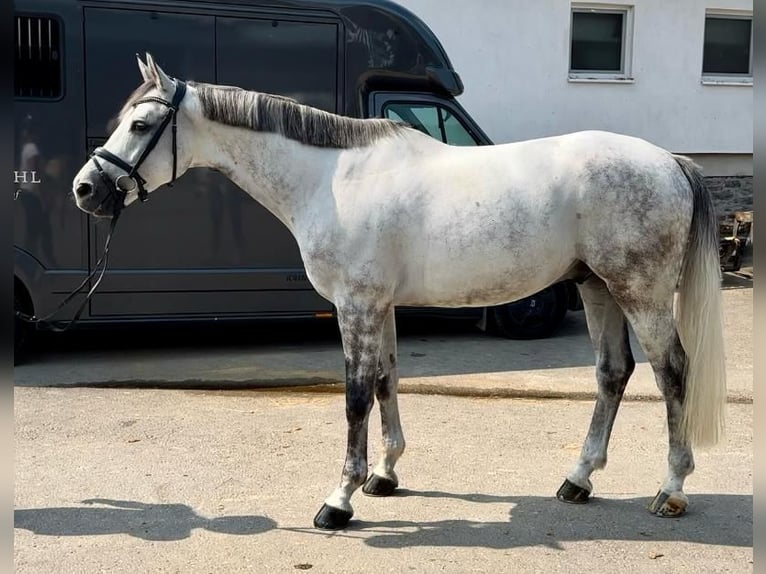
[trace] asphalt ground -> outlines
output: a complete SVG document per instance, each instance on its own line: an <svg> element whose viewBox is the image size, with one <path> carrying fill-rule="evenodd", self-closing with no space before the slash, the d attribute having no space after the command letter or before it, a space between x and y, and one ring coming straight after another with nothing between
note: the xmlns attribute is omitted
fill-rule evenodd
<svg viewBox="0 0 766 574"><path fill-rule="evenodd" d="M403 321L400 325L401 412L408 448L398 466L402 489L388 500L354 496L356 516L347 530L328 534L311 528L312 517L338 480L344 456L345 428L340 341L332 323L273 325L268 329L161 329L79 333L63 338L43 336L37 357L15 369L15 567L18 572L383 572L752 572L752 281L746 275L728 277L723 289L729 398L726 440L717 447L696 453L697 470L686 482L690 511L680 519L656 519L645 510L664 476L666 455L665 414L649 367L634 340L637 365L613 433L608 468L594 475L595 498L586 506L564 505L553 496L578 453L589 423L595 386L593 360L582 313L570 313L559 335L542 341L513 341L492 337L462 323L438 321ZM370 464L374 464L380 434L377 409L372 417Z"/></svg>
<svg viewBox="0 0 766 574"><path fill-rule="evenodd" d="M593 407L590 401L402 395L401 410L408 447L397 468L402 488L394 498L368 498L358 491L353 500L356 514L347 530L329 534L312 529L312 517L337 481L343 464L345 428L343 396L332 394L252 390L226 391L66 388L16 388L15 566L18 573L165 572L294 572L304 570L320 573L435 572L752 572L752 404L729 404L727 439L714 449L696 452L697 471L686 480L690 509L682 519L659 519L645 510L664 476L666 455L663 404L656 402L629 402L622 405L614 430L608 467L593 476L595 498L588 505L566 505L553 496L579 451ZM371 463L378 449L379 424L375 410L371 426Z"/></svg>
<svg viewBox="0 0 766 574"><path fill-rule="evenodd" d="M37 338L34 355L14 371L15 386L108 386L229 389L309 386L320 392L343 392L344 380L342 349L335 320L311 321L201 327L160 327L85 331L66 334L42 334ZM493 396L527 398L594 398L596 390L593 353L583 311L568 313L559 332L549 339L528 341L510 340L484 333L465 321L410 318L399 321L399 363L401 392L471 396ZM729 274L723 288L725 337L729 401L752 402L753 342L752 335L753 279ZM631 344L638 364L626 390L626 400L661 400L654 376L634 336Z"/></svg>

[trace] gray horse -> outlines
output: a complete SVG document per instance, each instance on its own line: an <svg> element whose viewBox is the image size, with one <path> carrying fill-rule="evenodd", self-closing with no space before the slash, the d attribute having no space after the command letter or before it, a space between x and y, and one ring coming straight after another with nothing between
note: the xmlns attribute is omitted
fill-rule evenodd
<svg viewBox="0 0 766 574"><path fill-rule="evenodd" d="M682 484L694 467L691 445L715 444L723 428L725 385L716 218L698 168L690 161L635 138L603 132L586 132L497 146L470 148L448 146L404 125L381 119L361 120L345 118L298 104L290 99L228 87L171 80L148 55L139 65L144 81L124 106L115 132L74 177L73 188L80 209L107 218L193 167L213 168L225 174L284 223L295 236L312 286L336 306L346 363L347 454L340 481L313 521L319 529L344 529L352 516L351 496L361 485L367 495L391 495L399 484L394 468L405 447L397 405L397 359L394 308L398 305L458 307L499 305L522 298L566 277L578 281L597 362L598 398L582 453L556 495L565 502L586 503L592 491L590 474L606 465L609 438L623 392L635 365L628 338L629 321L652 367L667 406L669 440L668 473L649 509L659 516L679 516L688 507ZM368 477L368 420L375 396L381 407L384 455ZM678 285L678 305L674 318L674 295Z"/></svg>

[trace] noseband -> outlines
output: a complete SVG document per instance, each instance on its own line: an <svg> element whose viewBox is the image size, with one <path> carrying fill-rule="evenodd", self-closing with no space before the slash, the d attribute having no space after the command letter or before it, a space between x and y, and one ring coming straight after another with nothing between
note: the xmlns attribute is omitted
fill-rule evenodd
<svg viewBox="0 0 766 574"><path fill-rule="evenodd" d="M172 143L173 163L172 178L168 185L172 185L177 175L177 112L180 104L186 92L186 84L179 80L175 80L176 89L171 102L159 97L148 97L140 99L133 103L133 107L143 103L152 102L159 103L167 107L167 111L160 125L134 165L130 164L102 147L96 148L91 155L91 159L110 192L117 200L115 206L115 216L123 206L125 197L130 190L122 189L119 184L121 179L126 178L132 181L137 189L138 198L143 202L148 199L148 193L144 186L146 181L138 172L139 168L154 148L168 125L172 120ZM127 172L113 180L109 178L96 157L101 158Z"/></svg>

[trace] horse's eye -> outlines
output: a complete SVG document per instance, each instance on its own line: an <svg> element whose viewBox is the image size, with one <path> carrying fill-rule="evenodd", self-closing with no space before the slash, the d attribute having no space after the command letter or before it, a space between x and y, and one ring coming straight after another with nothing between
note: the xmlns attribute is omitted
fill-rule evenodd
<svg viewBox="0 0 766 574"><path fill-rule="evenodd" d="M131 131L141 133L147 131L148 127L148 125L142 121L137 120L132 123L131 127Z"/></svg>

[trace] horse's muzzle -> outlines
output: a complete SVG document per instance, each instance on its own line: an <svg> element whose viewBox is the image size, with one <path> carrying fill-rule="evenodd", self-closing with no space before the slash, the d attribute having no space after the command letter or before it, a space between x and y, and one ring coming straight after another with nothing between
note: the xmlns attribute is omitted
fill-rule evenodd
<svg viewBox="0 0 766 574"><path fill-rule="evenodd" d="M78 208L87 213L97 217L106 218L113 218L124 206L125 195L111 189L103 182L99 178L95 180L85 179L74 182L73 193Z"/></svg>

